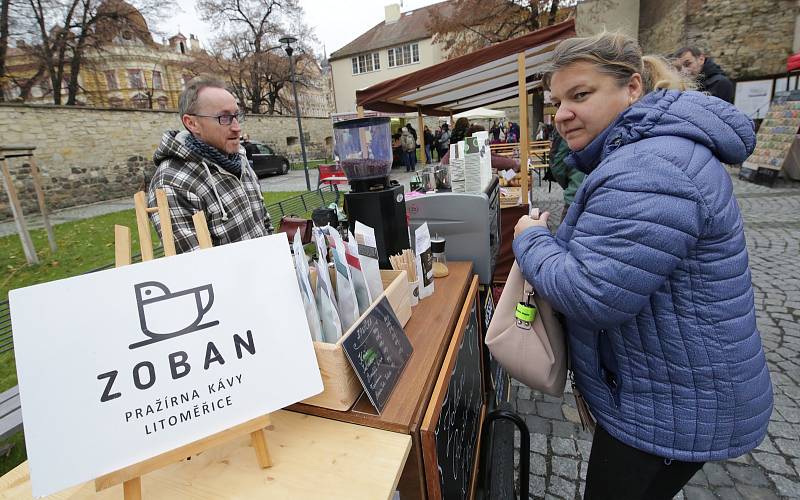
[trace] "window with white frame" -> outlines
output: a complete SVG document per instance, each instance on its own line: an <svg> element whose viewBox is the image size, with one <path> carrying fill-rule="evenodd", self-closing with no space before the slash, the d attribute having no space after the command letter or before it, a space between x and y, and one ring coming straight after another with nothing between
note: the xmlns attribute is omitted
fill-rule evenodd
<svg viewBox="0 0 800 500"><path fill-rule="evenodd" d="M380 60L378 51L373 53L364 54L351 58L353 75L380 70Z"/></svg>
<svg viewBox="0 0 800 500"><path fill-rule="evenodd" d="M419 62L419 48L418 43L413 43L411 44L407 44L397 47L388 49L388 61L389 67L394 67L406 65Z"/></svg>

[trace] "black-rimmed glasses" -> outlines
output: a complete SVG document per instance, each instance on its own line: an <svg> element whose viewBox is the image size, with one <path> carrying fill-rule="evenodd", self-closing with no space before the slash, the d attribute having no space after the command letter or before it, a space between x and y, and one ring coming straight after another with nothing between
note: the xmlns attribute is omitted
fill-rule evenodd
<svg viewBox="0 0 800 500"><path fill-rule="evenodd" d="M205 117L218 119L217 120L219 124L225 126L231 125L234 118L236 119L238 123L242 123L245 119L245 112L240 111L235 114L209 115L205 115L190 113L186 113L192 116Z"/></svg>

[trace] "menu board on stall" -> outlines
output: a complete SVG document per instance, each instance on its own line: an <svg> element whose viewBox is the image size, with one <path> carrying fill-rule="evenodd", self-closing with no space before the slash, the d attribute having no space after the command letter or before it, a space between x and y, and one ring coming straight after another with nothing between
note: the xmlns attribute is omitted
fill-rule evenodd
<svg viewBox="0 0 800 500"><path fill-rule="evenodd" d="M482 351L480 343L479 304L477 297L477 277L475 277L464 305L421 427L422 447L428 499L472 498L479 453L481 429L485 413L481 372L482 360Z"/></svg>
<svg viewBox="0 0 800 500"><path fill-rule="evenodd" d="M800 127L800 90L785 92L778 92L771 104L767 115L758 131L756 148L752 155L744 163L742 167L755 171L761 168L777 171L781 170Z"/></svg>
<svg viewBox="0 0 800 500"><path fill-rule="evenodd" d="M395 385L413 350L409 341L387 298L384 297L366 313L366 317L342 342L342 346L348 359L362 384L370 401L378 412L382 412Z"/></svg>

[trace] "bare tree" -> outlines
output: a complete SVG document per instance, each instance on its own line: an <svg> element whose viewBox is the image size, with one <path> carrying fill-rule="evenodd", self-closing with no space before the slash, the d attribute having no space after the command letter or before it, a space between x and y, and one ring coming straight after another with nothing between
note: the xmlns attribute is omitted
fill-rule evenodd
<svg viewBox="0 0 800 500"><path fill-rule="evenodd" d="M303 34L303 38L295 51L311 53L310 45L317 41L311 29L306 26L303 19L304 11L297 0L200 0L198 6L203 15L204 20L213 22L220 35L215 44L213 59L216 69L228 77L236 95L251 113L261 113L265 103L269 114L273 114L280 99L280 91L289 80L289 69L288 58L284 57L278 41L281 36L287 33ZM298 72L296 81L302 85L302 75ZM298 56L295 60L296 69L302 65Z"/></svg>
<svg viewBox="0 0 800 500"><path fill-rule="evenodd" d="M434 42L441 44L450 59L468 53L492 44L514 38L557 22L566 18L568 14L567 6L575 5L575 0L452 0L448 8L433 9L429 21L429 28L434 34Z"/></svg>
<svg viewBox="0 0 800 500"><path fill-rule="evenodd" d="M0 0L0 102L6 101L5 91L6 69L6 61L8 45L10 21L9 20L11 0Z"/></svg>
<svg viewBox="0 0 800 500"><path fill-rule="evenodd" d="M25 47L29 55L43 65L50 81L54 104L62 104L62 89L66 84L67 94L66 105L77 105L77 96L81 89L79 82L80 73L91 50L93 56L102 55L105 45L111 43L115 36L124 32L153 44L151 35L144 19L144 14L155 15L172 5L170 1L140 0L138 7L121 0L26 0L24 15L31 20L30 31L26 38L36 41Z"/></svg>

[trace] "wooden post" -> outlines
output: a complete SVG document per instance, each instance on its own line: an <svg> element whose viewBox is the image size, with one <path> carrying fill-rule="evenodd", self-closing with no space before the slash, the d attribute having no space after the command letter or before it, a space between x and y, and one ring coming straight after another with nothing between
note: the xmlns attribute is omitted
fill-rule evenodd
<svg viewBox="0 0 800 500"><path fill-rule="evenodd" d="M522 175L522 204L527 205L529 201L528 193L529 187L528 157L529 153L528 118L527 91L526 82L526 64L525 53L521 52L518 56L518 74L519 96L519 119L520 135L519 139L520 161L520 172Z"/></svg>
<svg viewBox="0 0 800 500"><path fill-rule="evenodd" d="M30 158L31 177L33 181L39 207L42 216L43 222L48 238L48 240L51 251L55 253L57 250L57 246L52 226L50 223L49 216L41 181L40 173L32 152L31 151Z"/></svg>
<svg viewBox="0 0 800 500"><path fill-rule="evenodd" d="M131 239L130 230L127 226L115 225L115 267L120 267L131 264Z"/></svg>
<svg viewBox="0 0 800 500"><path fill-rule="evenodd" d="M366 129L362 127L359 130L359 138L361 149L362 158L369 158L369 150L367 140ZM357 118L364 118L364 110L363 106L357 106Z"/></svg>
<svg viewBox="0 0 800 500"><path fill-rule="evenodd" d="M141 255L142 261L148 261L153 259L153 254L152 241L149 222L146 195L143 191L139 191L134 196L134 200Z"/></svg>
<svg viewBox="0 0 800 500"><path fill-rule="evenodd" d="M38 264L38 257L26 225L23 212L10 173L6 157L0 151L0 164L5 190L8 198L12 213L28 264Z"/></svg>
<svg viewBox="0 0 800 500"><path fill-rule="evenodd" d="M427 164L427 156L425 152L424 127L424 120L421 106L418 106L418 134L417 134L420 146L420 152L422 159L422 164Z"/></svg>
<svg viewBox="0 0 800 500"><path fill-rule="evenodd" d="M174 238L166 193L163 189L156 189L156 200L162 239L162 245L166 256L174 256L176 253Z"/></svg>
<svg viewBox="0 0 800 500"><path fill-rule="evenodd" d="M211 248L213 245L209 230L208 229L207 222L203 211L199 211L192 216L200 249L204 249Z"/></svg>
<svg viewBox="0 0 800 500"><path fill-rule="evenodd" d="M123 485L124 500L141 500L142 496L141 487L141 477L135 477L135 478L125 481Z"/></svg>

